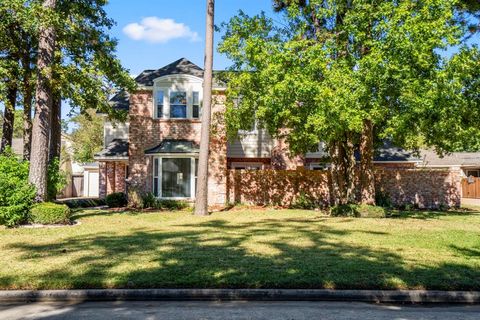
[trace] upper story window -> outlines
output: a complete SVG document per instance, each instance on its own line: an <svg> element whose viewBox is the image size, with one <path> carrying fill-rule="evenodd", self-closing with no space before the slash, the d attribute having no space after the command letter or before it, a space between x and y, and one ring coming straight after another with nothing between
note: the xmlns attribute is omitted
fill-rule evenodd
<svg viewBox="0 0 480 320"><path fill-rule="evenodd" d="M192 113L192 117L198 119L200 115L200 105L199 92L197 91L193 91L192 94L193 94Z"/></svg>
<svg viewBox="0 0 480 320"><path fill-rule="evenodd" d="M154 88L154 110L153 114L154 118L169 119L199 119L201 114L202 96L202 79L185 75L171 75L156 79L155 81Z"/></svg>
<svg viewBox="0 0 480 320"><path fill-rule="evenodd" d="M174 91L170 92L170 118L187 118L187 93L184 91Z"/></svg>
<svg viewBox="0 0 480 320"><path fill-rule="evenodd" d="M156 117L159 118L163 118L164 106L164 91L162 90L158 90L156 96Z"/></svg>

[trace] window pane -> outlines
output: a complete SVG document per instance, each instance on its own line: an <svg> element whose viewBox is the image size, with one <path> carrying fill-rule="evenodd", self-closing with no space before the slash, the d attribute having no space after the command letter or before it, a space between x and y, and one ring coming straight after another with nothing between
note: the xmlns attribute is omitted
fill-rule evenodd
<svg viewBox="0 0 480 320"><path fill-rule="evenodd" d="M154 194L157 198L159 194L158 193L158 178L154 178L153 186Z"/></svg>
<svg viewBox="0 0 480 320"><path fill-rule="evenodd" d="M157 94L157 99L156 97L157 105L157 118L159 118L163 117L163 112L164 96L164 92L162 91L158 91Z"/></svg>
<svg viewBox="0 0 480 320"><path fill-rule="evenodd" d="M186 118L187 116L187 96L185 91L172 91L170 94L170 117L173 118Z"/></svg>
<svg viewBox="0 0 480 320"><path fill-rule="evenodd" d="M197 105L193 105L192 114L193 118L199 118L199 106Z"/></svg>
<svg viewBox="0 0 480 320"><path fill-rule="evenodd" d="M173 118L186 118L187 116L187 110L186 105L171 105L170 108L170 117Z"/></svg>
<svg viewBox="0 0 480 320"><path fill-rule="evenodd" d="M191 158L162 158L162 197L191 197Z"/></svg>
<svg viewBox="0 0 480 320"><path fill-rule="evenodd" d="M186 96L186 92L179 91L177 92L173 91L175 92L171 92L170 99L170 103L176 105L186 105L187 103Z"/></svg>
<svg viewBox="0 0 480 320"><path fill-rule="evenodd" d="M156 158L154 160L154 176L157 177L159 172L159 160L160 159Z"/></svg>
<svg viewBox="0 0 480 320"><path fill-rule="evenodd" d="M194 91L193 94L193 105L199 105L199 92Z"/></svg>

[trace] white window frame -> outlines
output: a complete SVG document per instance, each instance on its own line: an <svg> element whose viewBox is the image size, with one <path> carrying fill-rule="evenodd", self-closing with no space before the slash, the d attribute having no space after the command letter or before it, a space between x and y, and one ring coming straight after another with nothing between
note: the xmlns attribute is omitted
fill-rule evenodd
<svg viewBox="0 0 480 320"><path fill-rule="evenodd" d="M186 120L184 119L195 120L200 120L203 103L203 79L187 75L172 75L160 77L154 80L153 93L153 119L159 119ZM186 92L187 98L187 118L170 118L170 100L171 92L176 92L181 91ZM157 118L157 91L164 91L163 112L163 118ZM199 96L199 118L193 118L193 92L198 92Z"/></svg>
<svg viewBox="0 0 480 320"><path fill-rule="evenodd" d="M260 162L232 162L231 164L231 168L234 169L241 168L245 167L245 170L260 170L264 169L264 163Z"/></svg>
<svg viewBox="0 0 480 320"><path fill-rule="evenodd" d="M195 159L199 159L197 154L163 154L159 155L153 156L152 161L152 191L154 188L155 178L158 178L158 184L157 186L158 190L158 194L157 199L174 200L195 200ZM162 197L162 160L165 158L189 158L191 161L190 180L191 178L190 189L190 197ZM154 168L155 164L155 159L158 159L159 166L158 171L158 176L155 176Z"/></svg>
<svg viewBox="0 0 480 320"><path fill-rule="evenodd" d="M309 170L321 169L322 170L327 170L329 169L331 165L327 163L311 162L309 165Z"/></svg>

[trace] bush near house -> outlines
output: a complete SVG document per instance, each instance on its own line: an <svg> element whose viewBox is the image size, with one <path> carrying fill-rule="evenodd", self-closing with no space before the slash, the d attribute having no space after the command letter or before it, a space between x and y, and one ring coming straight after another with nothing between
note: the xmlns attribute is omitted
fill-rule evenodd
<svg viewBox="0 0 480 320"><path fill-rule="evenodd" d="M142 200L143 204L143 208L148 208L173 211L179 210L183 210L191 206L187 203L188 202L175 200L160 199L156 198L154 194L150 193L146 193L143 197Z"/></svg>
<svg viewBox="0 0 480 320"><path fill-rule="evenodd" d="M351 217L372 218L386 218L386 209L382 207L378 206L364 205L351 204L347 204L343 205L334 206L330 208L330 215L336 217Z"/></svg>
<svg viewBox="0 0 480 320"><path fill-rule="evenodd" d="M12 150L8 150L0 155L0 225L13 226L26 222L28 218L28 214L33 202L35 195L35 189L28 181L29 163L21 160L10 151Z"/></svg>
<svg viewBox="0 0 480 320"><path fill-rule="evenodd" d="M112 208L125 207L127 204L127 198L124 192L117 192L116 193L112 193L106 196L105 201L108 207Z"/></svg>
<svg viewBox="0 0 480 320"><path fill-rule="evenodd" d="M29 217L29 221L32 223L43 224L70 224L71 212L70 208L66 205L62 204L58 204L47 202L37 204L32 207Z"/></svg>

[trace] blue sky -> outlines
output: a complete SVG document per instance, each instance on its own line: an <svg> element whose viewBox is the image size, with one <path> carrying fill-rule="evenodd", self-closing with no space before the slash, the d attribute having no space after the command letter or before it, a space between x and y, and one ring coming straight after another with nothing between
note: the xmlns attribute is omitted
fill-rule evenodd
<svg viewBox="0 0 480 320"><path fill-rule="evenodd" d="M137 0L133 1L117 0L110 0L106 10L109 16L118 23L111 31L114 37L118 39L118 55L124 66L130 70L132 74L139 74L142 70L159 68L182 57L186 58L203 67L206 0ZM272 0L217 0L215 11L215 24L218 25L234 16L241 9L251 15L264 11L268 14L272 13ZM224 69L229 66L228 60L217 53L214 58L214 69ZM216 33L215 39L216 44L220 39L220 34Z"/></svg>

